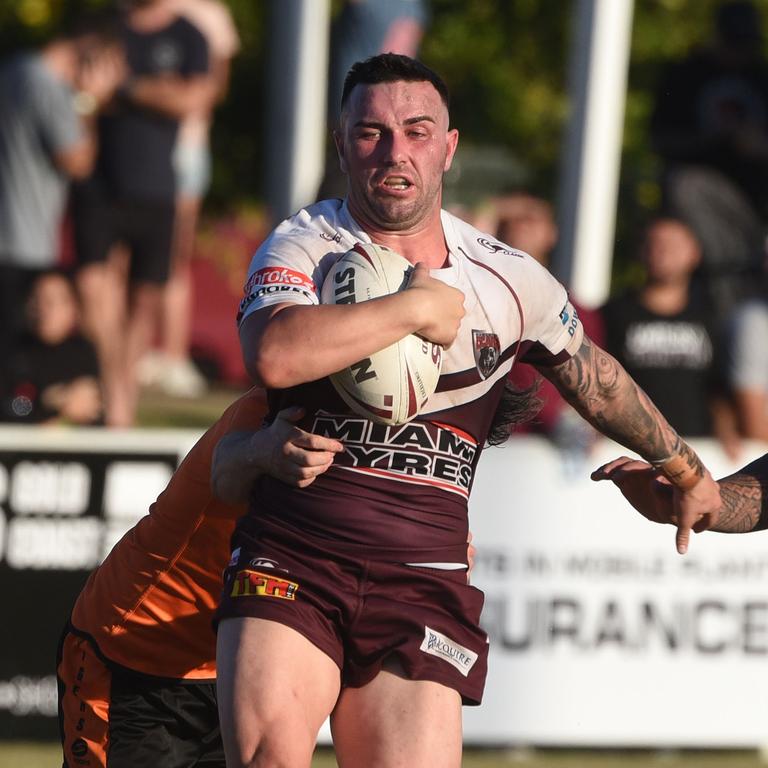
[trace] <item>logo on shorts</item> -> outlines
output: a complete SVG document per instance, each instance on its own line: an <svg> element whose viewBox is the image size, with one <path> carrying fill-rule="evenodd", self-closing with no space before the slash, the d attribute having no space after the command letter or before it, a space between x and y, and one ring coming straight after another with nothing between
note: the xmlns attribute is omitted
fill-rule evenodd
<svg viewBox="0 0 768 768"><path fill-rule="evenodd" d="M77 758L81 758L85 757L88 753L88 746L86 741L82 738L78 738L71 744L71 752L73 756Z"/></svg>
<svg viewBox="0 0 768 768"><path fill-rule="evenodd" d="M270 597L289 600L295 600L295 595L299 588L298 583L278 578L268 574L246 569L237 572L234 578L230 597Z"/></svg>
<svg viewBox="0 0 768 768"><path fill-rule="evenodd" d="M423 652L433 655L446 661L456 668L463 676L467 677L470 670L477 660L478 655L469 649L457 643L441 633L425 625L425 635L420 648Z"/></svg>
<svg viewBox="0 0 768 768"><path fill-rule="evenodd" d="M482 378L487 379L493 372L496 368L500 357L500 343L498 335L490 332L472 329L473 343L473 350L477 368Z"/></svg>

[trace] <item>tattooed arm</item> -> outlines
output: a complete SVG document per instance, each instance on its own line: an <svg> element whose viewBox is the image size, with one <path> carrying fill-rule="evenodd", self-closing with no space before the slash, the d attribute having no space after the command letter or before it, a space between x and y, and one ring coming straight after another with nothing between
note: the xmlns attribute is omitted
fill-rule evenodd
<svg viewBox="0 0 768 768"><path fill-rule="evenodd" d="M718 521L710 530L725 533L744 533L768 529L768 453L733 474L718 481L720 487L722 503ZM591 477L596 480L610 480L617 486L633 507L650 520L661 523L677 524L672 501L672 490L667 481L648 463L621 457L597 469Z"/></svg>
<svg viewBox="0 0 768 768"><path fill-rule="evenodd" d="M552 382L567 401L588 421L603 434L639 454L666 476L673 486L673 500L678 529L676 540L678 550L682 555L687 549L691 529L707 529L716 523L720 502L718 486L693 450L678 435L647 396L614 358L585 337L579 351L566 362L550 368L540 367L540 372Z"/></svg>

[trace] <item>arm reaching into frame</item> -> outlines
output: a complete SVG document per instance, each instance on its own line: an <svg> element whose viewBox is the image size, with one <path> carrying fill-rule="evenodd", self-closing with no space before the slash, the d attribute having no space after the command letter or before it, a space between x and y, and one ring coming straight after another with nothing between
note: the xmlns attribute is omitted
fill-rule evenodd
<svg viewBox="0 0 768 768"><path fill-rule="evenodd" d="M554 384L565 399L590 423L603 434L639 454L668 479L671 485L672 502L677 522L676 546L679 553L684 554L688 548L691 530L702 530L716 525L721 504L719 488L696 454L678 435L647 396L614 358L585 337L577 353L564 363L550 367L539 367L540 372Z"/></svg>
<svg viewBox="0 0 768 768"><path fill-rule="evenodd" d="M223 437L216 446L211 467L211 485L214 495L223 502L235 504L247 501L254 480L261 474L268 474L288 484L301 488L306 487L330 467L336 454L344 450L342 443L336 440L309 433L295 426L295 422L303 416L302 408L292 407L280 411L270 426L260 430L231 432Z"/></svg>
<svg viewBox="0 0 768 768"><path fill-rule="evenodd" d="M768 529L768 453L734 473L719 480L722 503L717 523L708 530L724 533L746 533ZM677 521L672 501L671 485L648 463L624 457L620 457L600 467L592 473L592 479L597 481L606 480L613 482L632 506L646 518L655 522L676 525Z"/></svg>

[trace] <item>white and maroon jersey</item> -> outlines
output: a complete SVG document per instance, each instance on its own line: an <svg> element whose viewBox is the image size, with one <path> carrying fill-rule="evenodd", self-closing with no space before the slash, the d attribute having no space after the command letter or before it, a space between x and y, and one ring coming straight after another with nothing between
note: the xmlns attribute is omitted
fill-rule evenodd
<svg viewBox="0 0 768 768"><path fill-rule="evenodd" d="M467 501L480 451L485 443L507 376L515 359L551 366L571 357L582 343L583 329L562 285L531 257L503 244L443 210L442 223L449 254L448 266L430 271L432 276L464 292L466 312L454 343L444 353L439 386L416 419L404 425L382 426L351 412L326 379L271 393L272 412L295 403L307 408L303 429L342 440L346 448L331 468L306 489L292 489L269 477L260 479L254 491L260 516L273 527L298 529L374 557L415 562L466 562ZM308 207L279 225L253 256L239 315L240 321L254 311L279 303L318 305L322 281L337 258L359 242L371 242L341 200L327 200Z"/></svg>

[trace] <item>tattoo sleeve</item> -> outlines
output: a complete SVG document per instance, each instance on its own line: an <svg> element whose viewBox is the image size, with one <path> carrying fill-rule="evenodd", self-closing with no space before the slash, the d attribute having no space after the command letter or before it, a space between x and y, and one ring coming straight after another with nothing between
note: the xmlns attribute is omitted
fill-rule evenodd
<svg viewBox="0 0 768 768"><path fill-rule="evenodd" d="M704 474L704 469L697 455L679 436L648 397L613 357L585 337L579 351L566 362L549 368L539 367L540 372L554 384L565 399L588 421L603 434L637 453L655 465L663 464L673 457L681 457L684 468L700 477Z"/></svg>
<svg viewBox="0 0 768 768"><path fill-rule="evenodd" d="M736 473L719 481L722 501L722 506L718 522L711 530L727 533L743 533L768 529L768 462L767 454Z"/></svg>

